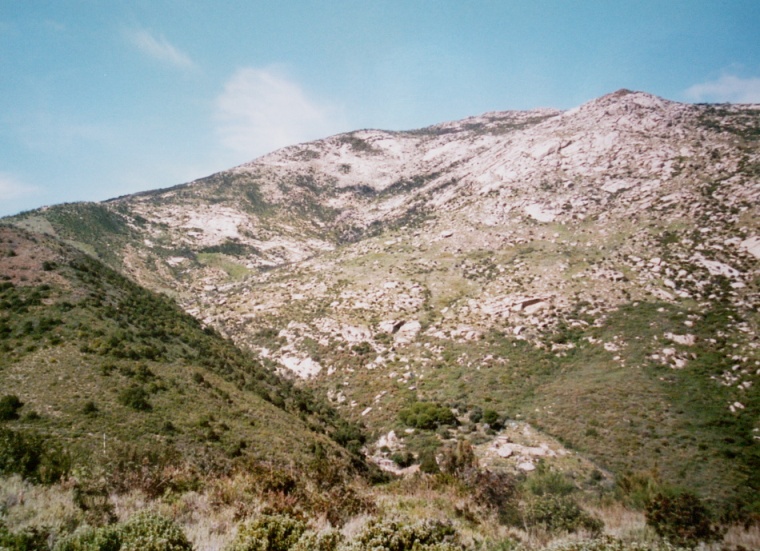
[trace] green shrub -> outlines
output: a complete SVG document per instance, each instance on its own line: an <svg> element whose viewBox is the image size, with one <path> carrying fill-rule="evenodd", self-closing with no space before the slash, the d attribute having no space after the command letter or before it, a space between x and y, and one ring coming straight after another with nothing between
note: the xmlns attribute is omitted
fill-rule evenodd
<svg viewBox="0 0 760 551"><path fill-rule="evenodd" d="M42 462L43 449L41 439L16 431L0 427L0 475L18 474L26 478L32 477Z"/></svg>
<svg viewBox="0 0 760 551"><path fill-rule="evenodd" d="M337 429L332 435L333 440L353 453L358 453L361 447L366 441L366 437L359 426L346 422L344 422L339 425Z"/></svg>
<svg viewBox="0 0 760 551"><path fill-rule="evenodd" d="M524 521L527 526L541 528L549 532L574 532L583 529L595 534L601 533L603 522L599 519L590 515L580 508L576 502L570 498L551 495L533 497L527 501L523 510Z"/></svg>
<svg viewBox="0 0 760 551"><path fill-rule="evenodd" d="M481 421L483 417L483 410L479 406L475 406L470 412L468 416L469 420L473 423L477 423Z"/></svg>
<svg viewBox="0 0 760 551"><path fill-rule="evenodd" d="M250 522L239 527L237 536L225 550L230 551L288 551L296 544L306 530L306 525L301 521L285 515L263 515Z"/></svg>
<svg viewBox="0 0 760 551"><path fill-rule="evenodd" d="M420 471L427 474L436 474L440 472L440 469L436 459L434 450L430 448L426 448L420 452L419 458L420 466Z"/></svg>
<svg viewBox="0 0 760 551"><path fill-rule="evenodd" d="M337 551L343 540L342 534L335 530L329 530L318 534L313 532L308 531L304 533L294 546L289 549L292 551Z"/></svg>
<svg viewBox="0 0 760 551"><path fill-rule="evenodd" d="M638 510L644 510L649 502L661 491L661 484L657 473L639 472L626 472L616 478L616 494L626 504Z"/></svg>
<svg viewBox="0 0 760 551"><path fill-rule="evenodd" d="M50 443L37 434L11 430L0 427L0 475L18 474L27 479L43 483L52 483L57 481L69 471L71 466L71 457L57 445Z"/></svg>
<svg viewBox="0 0 760 551"><path fill-rule="evenodd" d="M433 430L442 425L457 425L457 419L449 408L430 402L416 402L399 411L399 420L406 425L415 428L426 430Z"/></svg>
<svg viewBox="0 0 760 551"><path fill-rule="evenodd" d="M708 510L697 496L689 492L676 494L659 493L646 505L646 519L647 525L651 526L659 536L674 544L679 545L693 546L700 542L708 542L720 540L722 536L721 531L712 524L711 516Z"/></svg>
<svg viewBox="0 0 760 551"><path fill-rule="evenodd" d="M173 521L151 512L143 512L136 515L123 524L118 525L118 536L121 542L120 551L192 551L192 546L182 531Z"/></svg>
<svg viewBox="0 0 760 551"><path fill-rule="evenodd" d="M75 483L72 489L72 496L74 504L84 513L85 523L97 526L114 523L117 519L114 511L114 507L109 498L109 490L104 479L96 480L88 480Z"/></svg>
<svg viewBox="0 0 760 551"><path fill-rule="evenodd" d="M441 470L446 473L456 475L462 475L469 470L477 468L478 464L473 448L469 441L465 440L459 440L455 446L448 446L443 450L441 462Z"/></svg>
<svg viewBox="0 0 760 551"><path fill-rule="evenodd" d="M502 429L501 416L495 410L491 409L486 409L483 413L482 417L482 421L487 424L492 428L496 430Z"/></svg>
<svg viewBox="0 0 760 551"><path fill-rule="evenodd" d="M151 512L142 512L134 516L127 521L118 525L95 528L84 526L72 534L61 539L54 547L54 551L191 551L192 547L182 531L173 521Z"/></svg>
<svg viewBox="0 0 760 551"><path fill-rule="evenodd" d="M118 399L121 404L136 410L139 411L149 411L153 408L148 399L149 395L143 387L137 386L131 386L120 392Z"/></svg>
<svg viewBox="0 0 760 551"><path fill-rule="evenodd" d="M121 542L116 527L110 527L94 528L85 525L72 534L68 535L57 542L53 551L119 551L121 547Z"/></svg>
<svg viewBox="0 0 760 551"><path fill-rule="evenodd" d="M352 543L346 547L347 551L373 551L377 550L392 551L450 551L461 550L462 546L458 545L456 531L450 524L433 521L425 521L410 525L391 520L370 522Z"/></svg>
<svg viewBox="0 0 760 551"><path fill-rule="evenodd" d="M360 356L366 356L374 352L374 350L369 342L365 341L361 341L363 342L356 344L351 348L352 352L353 352Z"/></svg>
<svg viewBox="0 0 760 551"><path fill-rule="evenodd" d="M18 411L23 405L17 395L4 395L0 400L0 421L17 420L19 417Z"/></svg>
<svg viewBox="0 0 760 551"><path fill-rule="evenodd" d="M10 532L2 521L0 521L0 550L5 551L36 551L40 549L47 549L47 544L48 534L43 530L36 528L28 528L22 531L14 533Z"/></svg>
<svg viewBox="0 0 760 551"><path fill-rule="evenodd" d="M390 458L398 467L403 468L408 467L414 463L414 456L411 452L407 451L404 452L400 451L392 454Z"/></svg>
<svg viewBox="0 0 760 551"><path fill-rule="evenodd" d="M571 494L576 489L573 483L567 479L563 473L555 471L550 471L544 468L543 464L539 464L539 470L526 480L524 486L527 491L534 495L539 496L549 495L564 496Z"/></svg>

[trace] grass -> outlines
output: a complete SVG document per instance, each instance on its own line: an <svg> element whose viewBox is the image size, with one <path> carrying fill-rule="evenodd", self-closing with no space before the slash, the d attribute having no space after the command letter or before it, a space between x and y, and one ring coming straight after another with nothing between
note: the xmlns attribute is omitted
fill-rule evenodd
<svg viewBox="0 0 760 551"><path fill-rule="evenodd" d="M204 266L218 268L227 273L228 277L232 280L240 280L250 273L249 269L235 261L229 255L218 253L198 253L196 257L199 263Z"/></svg>

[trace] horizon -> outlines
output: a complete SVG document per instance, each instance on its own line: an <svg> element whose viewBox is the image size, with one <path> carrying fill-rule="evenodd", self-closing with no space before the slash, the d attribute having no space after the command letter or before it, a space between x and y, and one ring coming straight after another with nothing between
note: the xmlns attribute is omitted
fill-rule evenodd
<svg viewBox="0 0 760 551"><path fill-rule="evenodd" d="M755 33L760 24L760 3L738 0L716 5L706 1L613 5L595 0L572 6L549 0L522 5L483 1L465 4L454 2L321 3L308 0L220 8L206 1L105 4L68 1L51 6L0 1L0 115L0 217L64 202L98 201L189 182L257 158L279 148L358 129L410 130L490 112L551 108L566 110L625 87L683 103L760 103L760 50Z"/></svg>

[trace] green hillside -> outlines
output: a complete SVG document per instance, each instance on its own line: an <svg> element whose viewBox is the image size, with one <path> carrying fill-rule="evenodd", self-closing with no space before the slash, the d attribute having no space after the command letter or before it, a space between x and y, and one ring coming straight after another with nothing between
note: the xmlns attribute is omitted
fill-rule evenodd
<svg viewBox="0 0 760 551"><path fill-rule="evenodd" d="M202 470L228 470L236 462L265 462L277 465L308 465L316 452L344 465L363 465L355 452L362 437L359 429L341 420L332 408L308 392L294 387L262 362L242 352L178 308L170 299L143 289L97 261L53 239L4 226L0 228L0 387L4 396L17 397L23 406L14 408L0 427L4 435L25 435L51 451L50 460L61 463L58 475L35 474L44 477L64 475L69 469L88 468L129 455L138 462L144 459Z"/></svg>

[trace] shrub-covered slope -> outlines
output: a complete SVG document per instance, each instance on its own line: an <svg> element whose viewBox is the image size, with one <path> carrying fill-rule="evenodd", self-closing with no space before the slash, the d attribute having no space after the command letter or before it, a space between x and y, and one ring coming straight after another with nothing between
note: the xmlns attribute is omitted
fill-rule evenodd
<svg viewBox="0 0 760 551"><path fill-rule="evenodd" d="M55 239L0 225L0 385L5 413L0 423L3 438L17 440L20 454L27 438L30 449L50 450L53 460L67 463L59 468L84 468L96 461L133 460L139 464L140 457L163 457L160 461L202 469L228 469L234 461L245 460L284 465L307 465L316 451L334 458L338 464L362 463L334 440L356 448L361 437L357 428L345 422L324 401L282 379L260 360L242 351L182 311L170 299L140 287L94 259ZM6 474L25 467L5 456L0 465ZM11 444L2 448L4 454L14 454Z"/></svg>

